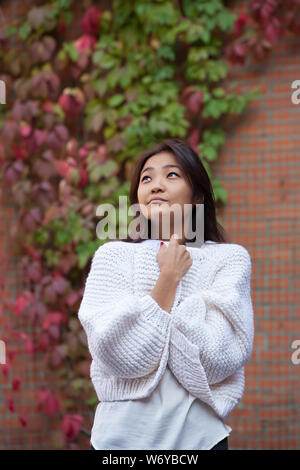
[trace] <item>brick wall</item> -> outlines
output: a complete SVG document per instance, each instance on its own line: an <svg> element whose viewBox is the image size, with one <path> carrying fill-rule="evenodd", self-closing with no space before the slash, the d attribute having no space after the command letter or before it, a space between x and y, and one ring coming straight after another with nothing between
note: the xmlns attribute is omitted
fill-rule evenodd
<svg viewBox="0 0 300 470"><path fill-rule="evenodd" d="M297 58L298 43L290 36L276 47L276 51L264 65L248 65L242 68L231 67L231 79L238 80L241 90L259 86L264 96L249 107L244 117L238 120L215 167L215 173L229 193L228 203L221 213L221 221L229 233L233 242L241 244L247 248L252 258L252 297L254 306L256 330L253 355L246 367L246 390L241 405L229 416L228 422L233 429L229 440L231 447L243 449L295 449L300 447L299 371L300 365L294 365L291 360L293 350L290 346L294 340L300 340L299 309L296 315L300 295L296 290L296 274L299 270L299 251L296 246L299 241L299 195L300 163L299 159L300 137L299 132L300 106L291 103L291 83L300 77L300 62Z"/></svg>
<svg viewBox="0 0 300 470"><path fill-rule="evenodd" d="M252 256L252 296L255 314L255 339L253 355L246 367L246 389L242 402L225 421L233 430L229 438L229 447L233 449L295 449L300 447L299 376L299 365L294 365L291 360L293 340L300 339L299 319L296 315L296 308L299 301L296 291L296 276L300 253L296 251L296 243L299 239L299 222L296 216L299 200L299 192L296 186L300 178L296 151L300 144L299 127L300 105L293 105L290 98L292 81L300 78L300 63L297 59L297 43L291 37L281 42L268 62L259 66L231 67L231 76L244 89L254 86L260 86L265 94L248 108L246 114L238 119L231 132L220 157L214 168L216 176L221 179L229 194L228 204L220 213L221 220L232 241L246 247ZM14 375L22 375L22 391L16 393L16 403L28 409L30 422L24 429L4 405L8 390L1 375L0 449L51 449L50 440L57 431L55 420L49 419L34 411L36 388L52 387L45 379L40 356L30 363L24 361L28 358L21 353L14 367ZM4 193L0 193L0 234L2 255L9 249L9 228L15 216L14 206ZM5 274L9 279L9 293L13 298L24 285L19 259L11 254L8 258L8 267ZM12 22L34 3L29 0L11 2L1 2L0 26L4 16L6 22ZM21 323L22 329L29 331L30 327Z"/></svg>

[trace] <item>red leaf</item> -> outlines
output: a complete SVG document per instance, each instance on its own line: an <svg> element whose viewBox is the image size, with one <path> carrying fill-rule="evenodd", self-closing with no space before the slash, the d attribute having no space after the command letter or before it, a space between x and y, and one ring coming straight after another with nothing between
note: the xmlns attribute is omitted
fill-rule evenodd
<svg viewBox="0 0 300 470"><path fill-rule="evenodd" d="M23 246L26 252L30 254L33 259L34 260L38 260L42 257L41 256L37 250L33 247L28 245L25 245Z"/></svg>
<svg viewBox="0 0 300 470"><path fill-rule="evenodd" d="M96 42L96 41L95 37L88 34L85 34L83 35L75 41L74 46L77 50L77 51L81 53L86 51L90 52L93 48Z"/></svg>
<svg viewBox="0 0 300 470"><path fill-rule="evenodd" d="M280 22L277 18L273 18L271 22L266 25L264 32L264 37L272 44L273 44L281 38L283 34L283 30L282 26Z"/></svg>
<svg viewBox="0 0 300 470"><path fill-rule="evenodd" d="M97 6L93 6L86 11L81 21L81 26L84 33L88 34L92 34L96 35L98 33L101 15L101 11L100 10Z"/></svg>
<svg viewBox="0 0 300 470"><path fill-rule="evenodd" d="M81 159L85 159L88 154L88 150L84 147L81 147L79 151L79 158Z"/></svg>
<svg viewBox="0 0 300 470"><path fill-rule="evenodd" d="M54 347L52 351L48 353L48 363L51 368L57 368L63 361L67 354L66 347L65 345L58 345Z"/></svg>
<svg viewBox="0 0 300 470"><path fill-rule="evenodd" d="M76 154L78 146L78 141L74 138L73 138L69 140L66 146L66 147L68 154L74 157L76 156Z"/></svg>
<svg viewBox="0 0 300 470"><path fill-rule="evenodd" d="M77 436L80 430L81 424L83 420L83 416L75 414L76 415L66 414L63 418L61 428L65 435L67 439L72 439Z"/></svg>
<svg viewBox="0 0 300 470"><path fill-rule="evenodd" d="M67 305L71 307L72 306L76 303L79 298L79 295L77 291L72 290L68 295L67 294L66 301Z"/></svg>
<svg viewBox="0 0 300 470"><path fill-rule="evenodd" d="M60 312L50 312L52 313L48 313L44 318L42 327L44 328L42 329L47 329L51 326L49 325L59 325L62 323L66 323L67 319L65 314Z"/></svg>
<svg viewBox="0 0 300 470"><path fill-rule="evenodd" d="M24 217L23 222L24 227L30 231L35 231L42 221L42 214L40 209L38 208L31 208L33 209L29 210Z"/></svg>
<svg viewBox="0 0 300 470"><path fill-rule="evenodd" d="M28 157L28 154L23 147L19 146L13 146L13 150L15 158L18 160L23 160Z"/></svg>
<svg viewBox="0 0 300 470"><path fill-rule="evenodd" d="M58 171L61 176L67 178L69 174L71 167L65 162L58 162L57 167L58 165Z"/></svg>
<svg viewBox="0 0 300 470"><path fill-rule="evenodd" d="M269 21L275 12L277 7L277 3L279 3L275 0L267 0L262 4L261 9L261 19L266 22Z"/></svg>
<svg viewBox="0 0 300 470"><path fill-rule="evenodd" d="M58 137L61 140L66 142L69 137L69 132L66 126L59 124L55 126L55 133Z"/></svg>
<svg viewBox="0 0 300 470"><path fill-rule="evenodd" d="M48 133L48 131L46 130L35 129L34 134L34 139L37 146L38 147L40 147L46 140Z"/></svg>
<svg viewBox="0 0 300 470"><path fill-rule="evenodd" d="M48 285L44 290L44 295L46 300L52 303L54 303L56 300L56 294L54 289L52 285Z"/></svg>
<svg viewBox="0 0 300 470"><path fill-rule="evenodd" d="M199 148L198 150L197 145L199 142L199 129L194 129L189 136L188 141L191 146L194 150L195 152L199 152Z"/></svg>
<svg viewBox="0 0 300 470"><path fill-rule="evenodd" d="M90 372L91 362L87 360L86 361L82 361L78 366L78 370L82 376L83 375L85 377L90 377Z"/></svg>
<svg viewBox="0 0 300 470"><path fill-rule="evenodd" d="M53 287L56 293L60 295L64 294L66 290L68 287L68 283L65 278L63 278L60 274L59 277L56 278L53 283Z"/></svg>
<svg viewBox="0 0 300 470"><path fill-rule="evenodd" d="M20 389L21 379L22 378L18 376L16 377L12 380L12 387L14 391L16 391Z"/></svg>
<svg viewBox="0 0 300 470"><path fill-rule="evenodd" d="M58 400L55 395L51 393L46 396L44 403L44 410L47 415L50 416L54 414L60 410L60 404Z"/></svg>
<svg viewBox="0 0 300 470"><path fill-rule="evenodd" d="M14 401L11 397L8 402L8 409L12 412L16 411L15 410L15 408Z"/></svg>
<svg viewBox="0 0 300 470"><path fill-rule="evenodd" d="M21 124L21 132L20 132L22 137L28 137L31 133L32 129L30 125L26 123L22 123L24 124Z"/></svg>
<svg viewBox="0 0 300 470"><path fill-rule="evenodd" d="M41 266L39 262L35 262L28 267L27 272L29 279L35 282L38 282L41 278L42 275L41 270Z"/></svg>
<svg viewBox="0 0 300 470"><path fill-rule="evenodd" d="M38 402L36 407L37 411L39 411L41 410L43 406L45 401L47 398L51 393L52 392L48 389L43 389L45 390L39 390L37 391L38 397Z"/></svg>
<svg viewBox="0 0 300 470"><path fill-rule="evenodd" d="M243 41L239 40L240 41L236 41L232 44L230 44L226 47L225 52L225 54L228 60L233 63L244 64L249 47L249 45L246 41L242 40Z"/></svg>
<svg viewBox="0 0 300 470"><path fill-rule="evenodd" d="M237 41L234 45L234 51L237 57L238 56L244 58L246 55L248 48L246 43L238 42Z"/></svg>
<svg viewBox="0 0 300 470"><path fill-rule="evenodd" d="M48 334L44 333L43 333L39 335L38 340L38 346L37 346L39 350L44 351L49 347L50 340Z"/></svg>
<svg viewBox="0 0 300 470"><path fill-rule="evenodd" d="M60 34L64 34L66 32L67 28L65 23L61 20L60 21L57 26L57 29Z"/></svg>
<svg viewBox="0 0 300 470"><path fill-rule="evenodd" d="M188 109L195 113L195 114L200 112L203 102L203 92L199 90L197 90L189 96L187 103L187 105Z"/></svg>
<svg viewBox="0 0 300 470"><path fill-rule="evenodd" d="M22 174L23 174L24 168L23 164L21 160L18 160L15 162L7 168L4 174L4 179L6 184L12 186L17 180L21 178Z"/></svg>
<svg viewBox="0 0 300 470"><path fill-rule="evenodd" d="M83 187L87 185L88 181L88 175L87 171L83 168L79 168L80 173L81 177L80 175L79 187Z"/></svg>
<svg viewBox="0 0 300 470"><path fill-rule="evenodd" d="M15 331L14 333L15 335L16 336L24 340L26 344L26 352L29 353L33 353L34 351L34 346L32 341L26 333L22 332Z"/></svg>
<svg viewBox="0 0 300 470"><path fill-rule="evenodd" d="M75 90L65 89L63 93L60 97L58 101L60 105L68 117L73 118L74 118L78 117L83 107L84 103L84 96L81 90L77 89Z"/></svg>
<svg viewBox="0 0 300 470"><path fill-rule="evenodd" d="M16 351L14 350L10 350L12 351L7 351L7 356L10 361L13 361L15 357L16 353Z"/></svg>
<svg viewBox="0 0 300 470"><path fill-rule="evenodd" d="M234 23L234 29L233 31L235 35L239 35L243 32L245 24L247 23L248 17L245 13L241 13Z"/></svg>
<svg viewBox="0 0 300 470"><path fill-rule="evenodd" d="M24 291L21 296L17 298L14 304L14 311L15 315L19 315L23 314L29 304L32 302L33 298L32 294L28 291Z"/></svg>
<svg viewBox="0 0 300 470"><path fill-rule="evenodd" d="M28 316L32 324L33 323L40 323L43 317L46 315L47 311L45 304L44 304L41 302L37 301L32 304L29 310Z"/></svg>
<svg viewBox="0 0 300 470"><path fill-rule="evenodd" d="M19 133L19 128L18 124L14 121L5 121L3 125L1 131L1 135L3 139L4 142L9 143L13 141L18 137Z"/></svg>
<svg viewBox="0 0 300 470"><path fill-rule="evenodd" d="M22 414L20 415L19 416L19 420L23 427L26 427L28 422L28 418L27 415L23 414Z"/></svg>
<svg viewBox="0 0 300 470"><path fill-rule="evenodd" d="M8 364L3 364L2 367L2 372L3 376L7 377L9 369Z"/></svg>
<svg viewBox="0 0 300 470"><path fill-rule="evenodd" d="M56 325L50 325L47 330L48 335L50 340L52 339L56 341L57 340L59 339L60 335L60 330L58 326Z"/></svg>

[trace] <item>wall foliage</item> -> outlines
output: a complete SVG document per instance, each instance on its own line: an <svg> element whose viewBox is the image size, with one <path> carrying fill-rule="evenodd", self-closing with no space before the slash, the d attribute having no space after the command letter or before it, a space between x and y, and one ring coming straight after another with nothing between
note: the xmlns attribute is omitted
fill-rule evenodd
<svg viewBox="0 0 300 470"><path fill-rule="evenodd" d="M85 335L78 320L77 315L92 255L104 241L96 238L95 227L99 219L94 215L97 205L108 202L118 207L119 196L129 194L128 179L135 160L145 148L167 137L185 138L199 154L211 178L217 203L226 203L227 193L219 180L214 177L211 168L226 140L226 119L239 119L249 103L260 94L256 89L241 94L227 78L231 64L244 64L248 61L264 61L284 34L299 34L300 28L297 0L248 1L248 10L238 14L234 12L235 2L183 0L134 0L130 2L114 0L110 10L102 10L97 1L86 10L81 19L81 36L66 41L66 33L72 30L74 0L56 0L42 2L30 10L17 26L0 31L0 78L6 83L7 103L0 106L0 155L2 184L12 194L17 210L17 220L9 229L15 253L23 258L27 288L13 301L6 300L1 320L6 332L7 362L1 369L12 391L7 406L25 428L28 424L28 410L20 409L14 391L21 390L22 380L13 373L14 350L9 347L11 340L24 341L24 350L30 356L41 352L47 372L59 378L55 389L47 388L36 390L37 410L57 419L62 436L52 444L59 448L80 448L80 436L89 437L83 414L77 411L79 401L92 412L97 401L89 376L90 359ZM26 316L32 328L33 335L17 329L13 323L19 316ZM6 283L2 278L2 290Z"/></svg>

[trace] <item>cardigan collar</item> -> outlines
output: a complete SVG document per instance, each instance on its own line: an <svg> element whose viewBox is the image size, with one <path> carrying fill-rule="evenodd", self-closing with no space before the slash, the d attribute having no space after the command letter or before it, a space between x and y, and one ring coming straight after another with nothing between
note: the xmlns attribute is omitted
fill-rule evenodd
<svg viewBox="0 0 300 470"><path fill-rule="evenodd" d="M133 245L139 249L134 249L134 258L133 281L134 292L143 295L149 294L154 287L160 274L160 269L157 260L157 254L160 247L160 242L163 240L149 239ZM213 246L216 242L208 240L203 243L200 248L192 247L187 246L187 249L190 253L192 259L200 261L206 257L209 251L209 246ZM174 301L174 306L176 306L179 300L181 288L181 282L178 287ZM167 246L169 242L164 242Z"/></svg>
<svg viewBox="0 0 300 470"><path fill-rule="evenodd" d="M195 247L187 245L186 247L189 252L190 252L192 259L201 259L203 256L206 247L211 244L213 245L217 243L217 242L211 240L207 240L199 247ZM160 242L164 240L151 239L147 239L140 242L140 246L148 248L146 249L148 250L150 246L151 247L156 247L158 252L158 250L160 246ZM170 242L168 241L167 241L164 241L167 247Z"/></svg>

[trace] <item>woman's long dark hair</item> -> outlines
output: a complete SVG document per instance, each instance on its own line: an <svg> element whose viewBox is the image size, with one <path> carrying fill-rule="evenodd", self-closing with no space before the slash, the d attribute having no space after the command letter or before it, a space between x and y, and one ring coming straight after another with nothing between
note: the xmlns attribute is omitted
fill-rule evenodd
<svg viewBox="0 0 300 470"><path fill-rule="evenodd" d="M191 185L193 192L193 197L204 203L204 241L211 240L220 243L229 243L225 230L217 221L216 214L215 200L212 186L208 175L200 158L190 145L183 140L174 138L165 140L154 147L143 152L136 164L131 180L130 192L129 197L130 201L130 205L138 204L138 199L137 195L141 172L147 160L154 155L164 151L168 152L174 155L179 165L183 171ZM146 239L141 237L134 239L129 234L126 239L119 239L120 241L138 243ZM145 223L148 223L148 238L151 238L151 218ZM193 207L192 214L192 226L195 227L195 207ZM132 221L141 215L136 215Z"/></svg>

